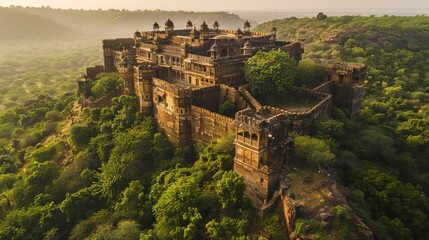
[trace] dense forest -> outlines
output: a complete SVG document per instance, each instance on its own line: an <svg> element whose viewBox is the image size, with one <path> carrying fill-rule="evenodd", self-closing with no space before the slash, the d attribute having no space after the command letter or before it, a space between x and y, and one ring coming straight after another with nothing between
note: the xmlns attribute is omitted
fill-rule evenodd
<svg viewBox="0 0 429 240"><path fill-rule="evenodd" d="M336 161L331 166L336 172L336 178L351 189L351 203L356 211L372 229L378 239L424 239L428 237L428 227L429 202L427 196L429 189L429 86L429 18L424 16L408 17L385 16L379 17L365 17L353 16L329 17L320 13L316 18L291 18L269 22L258 26L256 30L269 31L274 24L278 29L278 37L282 39L299 39L305 43L305 60L300 64L302 68L311 69L311 60L322 59L329 61L345 61L365 63L368 67L365 96L361 116L358 122L349 121L340 111L334 112L333 119L325 119L318 122L313 129L314 136L328 143L336 156Z"/></svg>
<svg viewBox="0 0 429 240"><path fill-rule="evenodd" d="M84 66L101 63L99 40L84 44L84 40L67 41L29 42L27 46L9 45L2 42L0 56L1 107L0 112L0 239L266 239L284 239L285 228L282 213L275 213L261 220L255 217L245 196L243 180L232 171L233 148L231 135L206 145L173 150L163 135L157 131L152 119L142 117L137 108L137 99L127 96L116 98L114 107L79 110L76 104L76 81ZM296 137L297 156L309 165L322 165L330 172L332 177L350 189L349 200L353 209L373 231L376 239L428 239L429 201L427 195L429 191L429 116L429 21L429 17L330 17L322 15L314 18L290 18L262 24L255 30L270 31L273 24L278 28L278 39L301 39L305 45L304 59L298 66L299 79L313 78L317 73L313 60L320 59L357 62L368 64L368 75L361 119L351 121L344 110L335 108L331 118L321 119L313 128L313 137ZM298 215L296 235L306 237L307 220ZM99 76L98 82L107 77L118 78L114 74ZM322 162L314 162L318 149L325 157L317 155ZM318 228L321 238L330 239L322 233L323 228ZM48 9L36 9L32 14L38 11L64 11ZM343 209L337 208L339 222Z"/></svg>

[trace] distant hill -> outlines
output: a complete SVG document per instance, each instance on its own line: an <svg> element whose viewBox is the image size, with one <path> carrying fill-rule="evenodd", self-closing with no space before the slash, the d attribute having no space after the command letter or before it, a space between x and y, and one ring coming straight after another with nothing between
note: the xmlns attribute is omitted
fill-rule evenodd
<svg viewBox="0 0 429 240"><path fill-rule="evenodd" d="M45 18L41 16L24 11L24 9L0 8L0 35L2 40L15 39L26 39L29 41L42 37L58 37L62 36L67 33L73 33L75 31L53 20Z"/></svg>
<svg viewBox="0 0 429 240"><path fill-rule="evenodd" d="M31 28L31 33L45 35L45 32L54 35L59 35L70 31L85 36L100 38L129 36L137 30L152 30L152 25L156 20L163 29L164 22L169 18L174 22L176 28L184 28L187 21L190 20L199 28L204 19L210 27L214 20L218 20L222 28L233 29L240 27L244 21L238 15L225 12L196 12L174 11L162 11L158 10L152 11L131 11L109 10L69 10L46 8L0 8L0 31L1 35L10 38L22 36L22 33Z"/></svg>

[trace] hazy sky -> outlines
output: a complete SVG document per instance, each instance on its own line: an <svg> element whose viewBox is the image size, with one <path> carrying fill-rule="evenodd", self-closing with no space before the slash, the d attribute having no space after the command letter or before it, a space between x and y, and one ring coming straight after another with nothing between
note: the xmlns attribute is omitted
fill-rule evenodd
<svg viewBox="0 0 429 240"><path fill-rule="evenodd" d="M429 0L0 0L0 6L18 5L25 6L50 6L54 8L96 9L101 8L106 9L110 8L121 9L123 8L132 10L139 9L143 10L146 9L185 10L271 10L292 10L305 9L309 10L340 9L351 9L355 8L364 9L400 9L405 8L420 9L424 8L429 9Z"/></svg>

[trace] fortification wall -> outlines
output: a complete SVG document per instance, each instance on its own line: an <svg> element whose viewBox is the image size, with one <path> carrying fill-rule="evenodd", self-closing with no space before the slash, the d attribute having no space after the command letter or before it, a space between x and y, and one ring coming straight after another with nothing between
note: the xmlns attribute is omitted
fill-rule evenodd
<svg viewBox="0 0 429 240"><path fill-rule="evenodd" d="M332 94L334 90L334 81L332 80L327 82L326 82L312 89L313 92L319 93L323 93Z"/></svg>
<svg viewBox="0 0 429 240"><path fill-rule="evenodd" d="M104 67L101 65L96 65L98 66L90 67L86 68L86 74L85 78L88 78L95 79L97 74L104 72Z"/></svg>
<svg viewBox="0 0 429 240"><path fill-rule="evenodd" d="M298 112L294 111L289 111L285 109L276 108L268 106L264 106L257 109L257 111L282 112L286 115L286 118L291 120L292 125L291 126L291 130L296 132L300 134L309 134L311 130L311 127L314 121L324 116L330 116L332 104L332 95L328 94L315 92L311 90L304 90L308 97L315 98L321 100L315 106L310 109L306 111L302 111Z"/></svg>
<svg viewBox="0 0 429 240"><path fill-rule="evenodd" d="M110 93L109 93L102 97L93 101L91 101L87 99L84 100L84 103L85 105L82 107L98 108L110 107L113 106L112 98L118 97L122 95L124 90L123 89L123 85L120 85L120 87L114 91ZM82 102L83 100L79 100Z"/></svg>
<svg viewBox="0 0 429 240"><path fill-rule="evenodd" d="M234 104L237 110L240 110L245 109L249 107L249 105L246 101L236 89L232 87L225 85L219 85L220 87L220 102L223 102L228 101Z"/></svg>
<svg viewBox="0 0 429 240"><path fill-rule="evenodd" d="M283 190L282 190L280 195L281 197L281 202L284 215L287 229L289 234L290 239L295 239L294 228L295 219L296 215L296 208L295 204L292 199L289 198Z"/></svg>
<svg viewBox="0 0 429 240"><path fill-rule="evenodd" d="M214 139L219 139L223 135L227 133L235 134L235 127L233 124L234 119L224 116L196 106L192 105L191 107L192 121L192 139L196 142L207 143Z"/></svg>
<svg viewBox="0 0 429 240"><path fill-rule="evenodd" d="M258 109L262 107L262 106L248 91L245 85L242 86L238 87L239 92L240 92L250 105L250 107L254 109Z"/></svg>
<svg viewBox="0 0 429 240"><path fill-rule="evenodd" d="M241 110L249 107L249 105L236 89L232 87L226 85L220 84L222 85L217 85L204 88L198 89L193 90L192 95L192 101L193 105L209 110L212 112L218 112L220 104L226 101L228 101L234 104L237 110Z"/></svg>
<svg viewBox="0 0 429 240"><path fill-rule="evenodd" d="M281 50L282 50L289 53L291 57L292 57L296 60L301 60L302 58L302 53L304 52L302 46L300 42L293 42L295 43L291 43L282 47Z"/></svg>
<svg viewBox="0 0 429 240"><path fill-rule="evenodd" d="M199 107L206 109L212 112L218 112L219 108L220 100L220 85L216 85L214 86L198 89L193 90L192 95L192 104Z"/></svg>
<svg viewBox="0 0 429 240"><path fill-rule="evenodd" d="M106 39L102 41L103 47L104 48L114 48L120 46L127 47L125 46L130 46L134 44L134 39L132 38L118 38L116 39Z"/></svg>

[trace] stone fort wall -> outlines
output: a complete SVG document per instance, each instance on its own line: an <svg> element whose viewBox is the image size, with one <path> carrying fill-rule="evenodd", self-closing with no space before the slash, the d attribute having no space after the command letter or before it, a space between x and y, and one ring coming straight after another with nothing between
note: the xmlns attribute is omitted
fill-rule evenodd
<svg viewBox="0 0 429 240"><path fill-rule="evenodd" d="M219 139L225 134L229 133L234 134L236 127L233 125L234 119L222 115L197 106L192 105L191 109L192 117L192 138L195 142L200 143L207 143L215 139Z"/></svg>
<svg viewBox="0 0 429 240"><path fill-rule="evenodd" d="M228 101L234 104L237 110L241 110L249 107L249 104L247 102L235 88L226 85L220 84L222 85L218 85L199 89L193 90L192 95L192 101L193 105L209 110L213 112L218 112L220 104L226 101Z"/></svg>

